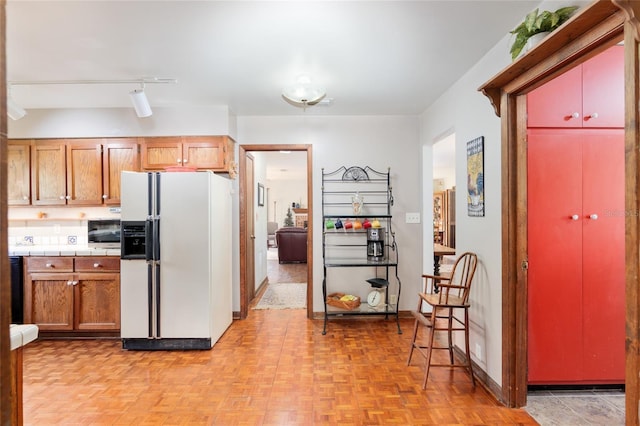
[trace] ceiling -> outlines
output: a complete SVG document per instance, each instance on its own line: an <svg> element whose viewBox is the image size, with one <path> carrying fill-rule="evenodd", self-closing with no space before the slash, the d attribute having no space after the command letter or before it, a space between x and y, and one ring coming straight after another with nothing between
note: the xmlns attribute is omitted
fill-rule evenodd
<svg viewBox="0 0 640 426"><path fill-rule="evenodd" d="M59 80L125 80L152 77L177 79L177 84L146 84L145 91L152 107L227 105L236 115L375 115L420 114L439 96L538 5L540 1L402 1L186 1L59 1L7 0L7 74L9 82ZM12 98L24 108L65 108L132 107L127 92L140 87L134 84L15 85L11 87ZM326 89L331 105L310 107L305 112L282 100L281 91L303 74Z"/></svg>

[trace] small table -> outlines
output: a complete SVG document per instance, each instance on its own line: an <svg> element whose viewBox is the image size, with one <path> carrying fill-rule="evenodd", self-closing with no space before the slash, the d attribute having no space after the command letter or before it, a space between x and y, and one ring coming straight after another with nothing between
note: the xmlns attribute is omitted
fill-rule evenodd
<svg viewBox="0 0 640 426"><path fill-rule="evenodd" d="M455 255L455 249L436 243L434 245L434 275L439 276L440 263L442 256L447 255Z"/></svg>

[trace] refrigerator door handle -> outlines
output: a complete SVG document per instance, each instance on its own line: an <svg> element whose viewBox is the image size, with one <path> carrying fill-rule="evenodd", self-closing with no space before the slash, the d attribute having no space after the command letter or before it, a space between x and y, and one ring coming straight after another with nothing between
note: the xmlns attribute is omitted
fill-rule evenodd
<svg viewBox="0 0 640 426"><path fill-rule="evenodd" d="M153 218L153 236L152 240L153 256L153 260L160 261L160 218Z"/></svg>
<svg viewBox="0 0 640 426"><path fill-rule="evenodd" d="M154 223L153 219L149 218L145 221L145 260L148 262L154 260L154 245L155 241L154 236L155 236Z"/></svg>
<svg viewBox="0 0 640 426"><path fill-rule="evenodd" d="M161 288L160 271L161 265L156 262L154 268L155 266L155 299L156 319L155 317L156 323L156 338L162 338L161 329Z"/></svg>
<svg viewBox="0 0 640 426"><path fill-rule="evenodd" d="M148 299L148 338L154 338L154 311L153 282L153 273L154 273L152 264L148 262L147 267L148 283L147 281L148 291L147 297Z"/></svg>

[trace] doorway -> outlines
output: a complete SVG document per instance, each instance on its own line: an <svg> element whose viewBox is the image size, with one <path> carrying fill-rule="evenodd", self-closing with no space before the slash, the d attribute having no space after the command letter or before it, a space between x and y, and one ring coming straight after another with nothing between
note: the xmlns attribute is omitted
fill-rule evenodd
<svg viewBox="0 0 640 426"><path fill-rule="evenodd" d="M248 315L249 307L253 297L250 287L250 275L248 267L253 260L248 258L253 255L247 242L251 236L249 232L250 223L255 216L248 205L252 203L253 199L247 192L247 177L251 174L246 169L252 165L247 163L246 158L248 153L255 152L267 152L280 151L303 152L307 155L305 156L307 196L307 262L306 281L307 285L306 294L307 318L313 319L313 204L312 181L312 145L239 145L239 152L239 186L240 190L239 199L240 227L240 318L244 319Z"/></svg>

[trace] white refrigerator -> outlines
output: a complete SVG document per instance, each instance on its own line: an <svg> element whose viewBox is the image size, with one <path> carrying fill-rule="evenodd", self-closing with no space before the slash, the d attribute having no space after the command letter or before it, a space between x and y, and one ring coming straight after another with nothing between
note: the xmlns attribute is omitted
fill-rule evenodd
<svg viewBox="0 0 640 426"><path fill-rule="evenodd" d="M232 322L231 249L232 245L231 188L229 180L208 171L196 172L121 172L121 336L124 350L172 350L211 349Z"/></svg>

